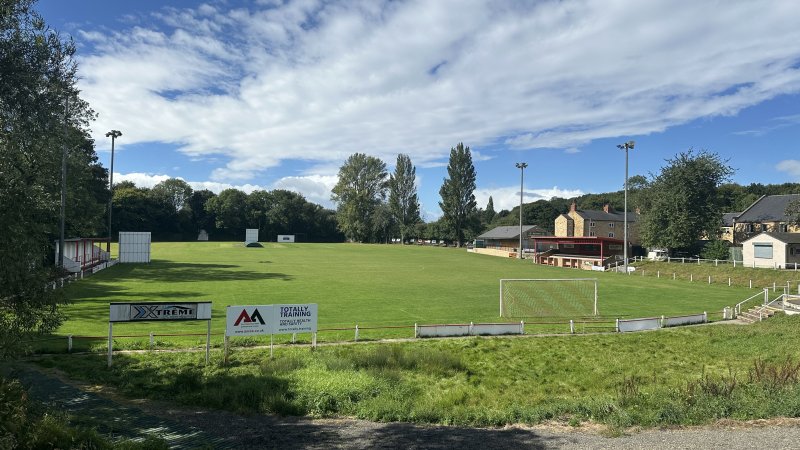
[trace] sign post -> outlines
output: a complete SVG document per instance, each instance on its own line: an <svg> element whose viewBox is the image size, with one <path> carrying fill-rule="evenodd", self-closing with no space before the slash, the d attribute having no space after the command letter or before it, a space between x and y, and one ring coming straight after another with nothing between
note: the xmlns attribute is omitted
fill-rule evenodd
<svg viewBox="0 0 800 450"><path fill-rule="evenodd" d="M211 319L212 302L182 302L178 303L166 302L146 302L142 303L110 303L108 350L108 367L112 366L113 336L113 324L117 322L189 321L204 320L208 321L206 351L206 364L209 361Z"/></svg>

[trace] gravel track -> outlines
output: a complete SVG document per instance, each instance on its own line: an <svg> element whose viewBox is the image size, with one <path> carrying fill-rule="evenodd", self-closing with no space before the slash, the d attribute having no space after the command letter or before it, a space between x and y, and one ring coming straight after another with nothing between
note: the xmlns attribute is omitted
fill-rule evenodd
<svg viewBox="0 0 800 450"><path fill-rule="evenodd" d="M419 425L403 423L381 423L344 419L320 420L259 415L240 415L228 412L186 408L151 400L131 400L122 398L109 388L92 386L64 379L53 372L27 365L5 370L8 374L21 380L30 390L30 397L72 414L80 424L95 426L102 433L119 438L140 438L148 434L163 436L174 449L206 448L325 449L393 448L414 449L549 449L553 448L574 449L613 448L618 449L669 448L696 449L749 449L753 448L792 449L800 448L800 419L781 419L743 423L728 420L712 426L681 429L655 429L630 432L620 437L608 437L601 434L601 427L584 427L576 429L558 425L528 427L476 428Z"/></svg>

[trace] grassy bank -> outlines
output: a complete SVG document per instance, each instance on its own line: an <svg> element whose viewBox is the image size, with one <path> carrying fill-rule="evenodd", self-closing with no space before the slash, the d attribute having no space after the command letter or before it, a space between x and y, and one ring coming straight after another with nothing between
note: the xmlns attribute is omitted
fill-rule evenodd
<svg viewBox="0 0 800 450"><path fill-rule="evenodd" d="M705 261L701 264L691 263L643 261L635 264L637 270L630 276L639 277L674 279L684 282L691 282L698 285L707 284L710 276L712 285L728 285L729 279L732 286L752 288L756 291L768 287L772 289L775 285L777 293L781 293L788 282L793 292L797 293L798 285L800 285L800 271L742 267L741 265L734 267L730 264L722 264L716 265Z"/></svg>
<svg viewBox="0 0 800 450"><path fill-rule="evenodd" d="M203 366L201 353L161 353L117 355L114 368L106 370L104 358L94 355L48 357L39 363L64 370L70 376L115 387L128 395L167 399L184 404L239 411L324 417L349 416L373 420L476 425L495 425L562 420L575 424L592 419L616 427L707 423L720 418L751 419L779 416L800 416L800 389L798 385L800 349L784 344L795 340L799 317L778 317L750 326L720 325L621 335L491 339L481 338L420 341L401 344L368 344L322 347L313 353L306 348L279 348L272 360L264 349L236 350L228 367L220 365L221 354L215 352L211 366Z"/></svg>

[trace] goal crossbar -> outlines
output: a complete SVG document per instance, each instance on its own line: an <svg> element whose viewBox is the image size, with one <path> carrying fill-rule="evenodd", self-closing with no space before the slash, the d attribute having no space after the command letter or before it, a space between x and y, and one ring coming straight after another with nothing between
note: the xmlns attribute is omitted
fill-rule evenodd
<svg viewBox="0 0 800 450"><path fill-rule="evenodd" d="M565 309L570 312L576 313L583 309L583 315L598 315L598 299L597 278L540 278L536 279L516 278L500 279L500 317L506 317L506 310L510 303L518 302L528 307L530 312L534 309L537 302L544 303L548 302L561 310ZM584 285L584 289L574 290L566 290L566 292L542 292L541 287L547 284L558 284L568 286L572 284ZM506 286L515 282L528 285L527 289L523 294L521 299L513 296L507 299ZM545 314L541 310L535 313L524 315L529 317L538 315L545 316L553 316L553 314ZM568 305L553 305L555 303L572 301ZM571 306L578 311L570 311L567 306ZM536 298L546 296L550 298ZM585 285L591 285L590 289Z"/></svg>

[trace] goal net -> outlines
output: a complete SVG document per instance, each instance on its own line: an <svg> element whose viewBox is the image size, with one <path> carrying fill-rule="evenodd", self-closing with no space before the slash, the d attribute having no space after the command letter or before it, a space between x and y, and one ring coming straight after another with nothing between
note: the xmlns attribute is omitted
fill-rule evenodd
<svg viewBox="0 0 800 450"><path fill-rule="evenodd" d="M573 279L500 279L500 316L517 318L530 317L558 317L571 318L597 315L597 279L585 278Z"/></svg>

